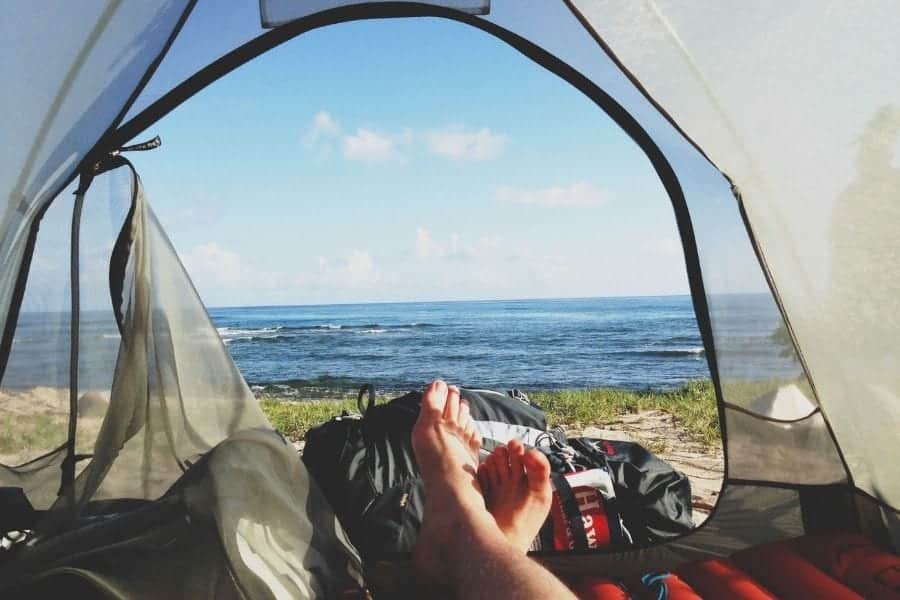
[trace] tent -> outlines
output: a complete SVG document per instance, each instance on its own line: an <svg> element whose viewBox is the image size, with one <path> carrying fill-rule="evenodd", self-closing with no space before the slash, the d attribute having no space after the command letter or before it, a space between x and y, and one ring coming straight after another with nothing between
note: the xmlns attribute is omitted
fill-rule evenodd
<svg viewBox="0 0 900 600"><path fill-rule="evenodd" d="M46 396L67 416L46 452L0 463L0 521L6 534L0 554L0 588L38 590L77 584L123 597L326 597L360 580L363 565L290 447L272 431L224 347L144 194L142 183L126 157L147 129L198 91L267 50L312 30L361 19L436 18L452 20L496 37L585 94L643 150L671 199L683 247L692 298L717 396L726 463L725 483L713 514L699 529L666 544L622 552L544 557L554 569L605 574L671 567L684 560L724 555L752 545L832 528L861 531L895 550L900 544L900 475L890 456L900 430L900 150L899 11L892 2L755 2L684 3L671 0L436 0L432 2L325 0L231 0L227 5L211 0L92 1L11 4L0 24L4 93L0 99L5 158L0 163L0 366L2 427L13 428L12 407ZM788 381L763 367L747 373L739 334L722 326L735 304L716 290L733 256L703 250L724 214L738 227L733 251L754 253L784 323L770 350L794 355L800 375ZM87 285L99 279L85 268L85 235L96 194L107 197L112 217L105 311L81 310ZM44 251L61 267L54 295L29 288L29 275ZM108 398L89 394L104 381Z"/></svg>

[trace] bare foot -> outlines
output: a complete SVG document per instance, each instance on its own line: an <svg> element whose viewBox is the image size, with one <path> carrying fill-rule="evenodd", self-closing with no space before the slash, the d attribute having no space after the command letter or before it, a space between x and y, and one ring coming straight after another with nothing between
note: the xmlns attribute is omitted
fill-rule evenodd
<svg viewBox="0 0 900 600"><path fill-rule="evenodd" d="M519 440L513 440L505 447L499 446L478 469L478 477L487 507L500 529L517 549L527 552L548 515L552 497L552 488L549 480L550 466L546 457L539 450L527 449Z"/></svg>
<svg viewBox="0 0 900 600"><path fill-rule="evenodd" d="M448 563L454 563L460 557L454 555L457 534L461 527L495 529L498 537L502 535L486 509L477 477L480 440L471 421L467 404L461 401L458 389L437 379L425 388L419 416L412 432L412 445L424 485L426 499L422 524L413 553L413 565L417 572L426 579L445 581Z"/></svg>

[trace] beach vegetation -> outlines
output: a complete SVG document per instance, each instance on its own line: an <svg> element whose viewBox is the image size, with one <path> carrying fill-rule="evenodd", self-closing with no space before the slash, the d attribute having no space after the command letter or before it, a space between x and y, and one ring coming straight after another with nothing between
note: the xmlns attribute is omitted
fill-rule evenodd
<svg viewBox="0 0 900 600"><path fill-rule="evenodd" d="M24 462L65 442L67 435L68 419L65 415L57 414L36 414L34 415L5 415L0 418L0 454L3 458L2 462L14 465Z"/></svg>
<svg viewBox="0 0 900 600"><path fill-rule="evenodd" d="M579 389L529 392L530 399L545 410L549 427L560 426L570 429L613 424L623 415L652 410L664 411L672 415L679 425L690 438L710 446L720 445L719 421L713 384L708 380L697 380L671 391L631 391L611 388ZM310 428L344 412L350 414L358 412L355 399L334 400L290 401L272 397L262 397L259 402L273 426L291 441L302 441Z"/></svg>

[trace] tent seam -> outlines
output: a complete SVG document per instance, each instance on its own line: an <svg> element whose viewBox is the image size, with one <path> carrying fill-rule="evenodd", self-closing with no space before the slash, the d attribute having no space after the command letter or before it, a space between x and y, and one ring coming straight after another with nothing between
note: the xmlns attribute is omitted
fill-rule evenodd
<svg viewBox="0 0 900 600"><path fill-rule="evenodd" d="M781 419L773 417L769 417L740 406L724 401L723 404L727 409L747 415L758 420L763 421L781 424L793 424L802 422L813 417L821 412L820 408L817 405L811 412L804 416L794 419Z"/></svg>

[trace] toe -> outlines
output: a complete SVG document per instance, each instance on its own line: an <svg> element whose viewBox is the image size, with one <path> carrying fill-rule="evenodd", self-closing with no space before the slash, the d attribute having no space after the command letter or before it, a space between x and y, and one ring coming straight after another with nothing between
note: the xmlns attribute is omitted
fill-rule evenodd
<svg viewBox="0 0 900 600"><path fill-rule="evenodd" d="M519 478L523 477L526 474L523 466L523 457L525 453L524 445L519 440L511 440L507 446L507 448L509 459L509 466L512 477Z"/></svg>
<svg viewBox="0 0 900 600"><path fill-rule="evenodd" d="M468 434L471 427L471 421L469 405L465 400L459 400L459 409L458 424L460 428Z"/></svg>
<svg viewBox="0 0 900 600"><path fill-rule="evenodd" d="M499 488L502 482L500 474L499 461L496 451L490 455L485 463L486 473L489 480L490 487L495 490Z"/></svg>
<svg viewBox="0 0 900 600"><path fill-rule="evenodd" d="M464 431L463 430L460 437L476 464L480 461L481 438L473 422L470 420Z"/></svg>
<svg viewBox="0 0 900 600"><path fill-rule="evenodd" d="M489 474L489 468L485 462L478 466L477 477L482 491L485 497L486 501L490 502L491 490L491 480Z"/></svg>
<svg viewBox="0 0 900 600"><path fill-rule="evenodd" d="M473 424L470 422L469 430L468 428L467 433L467 437L468 443L473 452L478 453L481 448L481 438L480 434Z"/></svg>
<svg viewBox="0 0 900 600"><path fill-rule="evenodd" d="M545 455L540 451L533 449L528 449L524 454L522 458L529 487L533 491L542 491L549 486L550 465Z"/></svg>
<svg viewBox="0 0 900 600"><path fill-rule="evenodd" d="M447 401L447 384L441 380L435 380L426 387L423 393L422 405L420 411L420 416L432 419L439 418L444 412Z"/></svg>
<svg viewBox="0 0 900 600"><path fill-rule="evenodd" d="M509 451L510 456L514 455L518 455L521 457L525 452L525 446L520 440L516 439L511 439L507 445L508 453Z"/></svg>
<svg viewBox="0 0 900 600"><path fill-rule="evenodd" d="M495 462L500 482L502 483L508 480L510 475L509 458L509 454L507 448L504 446L499 446L494 450Z"/></svg>
<svg viewBox="0 0 900 600"><path fill-rule="evenodd" d="M446 401L443 412L443 419L452 423L457 423L459 419L460 399L459 389L455 386L449 386L447 389Z"/></svg>

